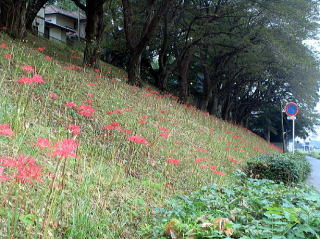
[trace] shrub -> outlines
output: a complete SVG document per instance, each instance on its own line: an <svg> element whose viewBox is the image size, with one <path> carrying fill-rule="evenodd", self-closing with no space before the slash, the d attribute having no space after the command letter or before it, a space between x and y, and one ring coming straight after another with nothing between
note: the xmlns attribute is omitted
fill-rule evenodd
<svg viewBox="0 0 320 239"><path fill-rule="evenodd" d="M316 239L320 238L320 192L306 186L301 185L294 187L289 187L282 183L278 184L270 180L246 178L240 171L243 176L237 176L235 181L232 185L220 187L215 185L202 187L201 190L195 192L187 196L181 196L168 202L165 208L155 209L153 223L144 225L140 232L142 238L187 238L191 239L212 238L237 238L246 239L253 238L257 239L268 238L273 238L282 239L291 238L300 239L298 238Z"/></svg>
<svg viewBox="0 0 320 239"><path fill-rule="evenodd" d="M286 153L284 154L269 154L259 155L255 157L248 161L245 167L245 171L250 177L257 178L263 178L273 180L277 182L292 183L304 182L312 170L310 164L304 156L298 153L294 154L290 153Z"/></svg>

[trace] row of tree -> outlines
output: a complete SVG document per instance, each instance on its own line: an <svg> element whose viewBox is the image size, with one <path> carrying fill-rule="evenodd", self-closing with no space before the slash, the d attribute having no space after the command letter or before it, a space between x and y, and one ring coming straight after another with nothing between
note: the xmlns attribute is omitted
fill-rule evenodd
<svg viewBox="0 0 320 239"><path fill-rule="evenodd" d="M156 0L73 0L71 2L87 14L86 39L86 47L84 57L84 64L97 68L101 57L113 64L127 67L129 84L141 86L142 80L151 82L162 91L175 91L181 103L191 103L217 117L239 124L250 127L268 138L273 134L279 135L278 122L281 117L281 106L290 101L296 101L302 109L301 119L300 136L305 137L307 133L317 121L317 115L311 113L318 99L319 79L319 63L313 51L304 45L304 40L316 37L317 30L319 0ZM25 29L31 28L32 21L42 6L49 2L64 2L70 5L71 0L0 0L0 25L6 25L11 36L22 39L25 35Z"/></svg>

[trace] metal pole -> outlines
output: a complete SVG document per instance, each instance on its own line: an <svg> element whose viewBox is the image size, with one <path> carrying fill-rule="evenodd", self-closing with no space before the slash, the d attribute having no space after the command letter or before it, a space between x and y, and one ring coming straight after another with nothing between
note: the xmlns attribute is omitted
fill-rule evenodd
<svg viewBox="0 0 320 239"><path fill-rule="evenodd" d="M295 119L293 119L293 154L295 151L295 146L294 144L295 140Z"/></svg>

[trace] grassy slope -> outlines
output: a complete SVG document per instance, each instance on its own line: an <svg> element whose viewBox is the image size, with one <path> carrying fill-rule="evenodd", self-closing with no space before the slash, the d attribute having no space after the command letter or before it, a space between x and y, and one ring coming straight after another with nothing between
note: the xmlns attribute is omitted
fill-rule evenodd
<svg viewBox="0 0 320 239"><path fill-rule="evenodd" d="M0 48L0 124L9 123L14 132L14 136L0 136L0 144L1 156L15 157L26 155L35 159L37 164L41 166L41 180L33 183L17 183L15 179L0 182L0 231L0 238L36 238L40 235L47 238L139 238L137 231L140 225L147 221L152 215L152 207L160 206L164 200L175 195L181 195L202 185L213 183L222 184L232 180L230 173L241 166L247 159L259 153L277 151L273 147L260 138L246 130L206 115L194 109L177 103L172 97L163 96L127 85L124 81L125 73L117 68L103 65L101 74L89 69L70 70L65 67L74 64L81 64L81 59L64 46L31 36L27 43L14 42L4 34L0 34L0 42L7 45L6 49ZM39 149L35 144L38 138L48 138L53 144L60 140L73 137L67 129L69 124L78 124L81 128L81 135L74 137L79 144L76 158L70 157L60 160L50 154L53 149ZM24 73L20 68L25 65L35 66L37 74L42 75L46 83L34 86L22 85L16 82L23 75L32 76L34 73ZM65 106L65 102L73 102L79 105L85 101L88 93L93 95L91 104L96 111L92 118L79 115L77 110ZM115 129L107 132L103 127L115 121L120 123L122 128L132 130L131 134L120 132ZM137 135L145 137L148 142L145 146L126 141L129 135ZM200 165L217 166L217 170L227 175L221 176ZM14 175L15 169L11 167L3 167L5 176ZM161 137L159 126L169 129L168 138ZM168 158L180 160L182 164L176 165L167 162ZM125 108L121 114L106 114L112 111ZM7 52L13 55L13 59L7 59L2 56ZM49 93L55 93L59 96L56 100L49 97ZM46 51L40 52L35 48L47 46ZM207 158L211 161L194 162L199 158ZM45 55L53 56L53 61L44 60ZM88 83L97 83L100 85L88 85ZM145 124L141 124L141 119L145 119ZM180 141L181 145L173 144Z"/></svg>

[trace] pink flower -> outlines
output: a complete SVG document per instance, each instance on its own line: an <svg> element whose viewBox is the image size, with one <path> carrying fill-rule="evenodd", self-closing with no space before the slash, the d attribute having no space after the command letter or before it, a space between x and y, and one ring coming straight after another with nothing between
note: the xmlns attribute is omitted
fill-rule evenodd
<svg viewBox="0 0 320 239"><path fill-rule="evenodd" d="M212 170L212 173L223 176L227 175L226 174L222 172L216 170Z"/></svg>
<svg viewBox="0 0 320 239"><path fill-rule="evenodd" d="M141 120L137 122L142 125L147 124L147 121L143 120Z"/></svg>
<svg viewBox="0 0 320 239"><path fill-rule="evenodd" d="M38 138L37 141L36 146L37 146L41 149L51 147L51 143L48 139L44 138Z"/></svg>
<svg viewBox="0 0 320 239"><path fill-rule="evenodd" d="M77 108L77 105L73 102L67 102L63 105L68 106L73 108Z"/></svg>
<svg viewBox="0 0 320 239"><path fill-rule="evenodd" d="M93 94L89 93L87 95L88 98L92 98L93 96Z"/></svg>
<svg viewBox="0 0 320 239"><path fill-rule="evenodd" d="M78 146L78 144L75 140L71 138L68 138L61 141L55 142L57 143L53 146L55 150L54 151L52 154L53 156L57 156L61 158L73 157L77 157L76 156L75 152Z"/></svg>
<svg viewBox="0 0 320 239"><path fill-rule="evenodd" d="M11 129L9 124L0 124L0 135L5 136L12 136L14 133Z"/></svg>
<svg viewBox="0 0 320 239"><path fill-rule="evenodd" d="M26 72L30 72L31 73L35 71L33 66L27 65L23 66L22 65L21 69Z"/></svg>
<svg viewBox="0 0 320 239"><path fill-rule="evenodd" d="M7 47L8 46L4 43L1 43L0 46L0 48L6 49Z"/></svg>
<svg viewBox="0 0 320 239"><path fill-rule="evenodd" d="M170 158L169 159L168 157L167 162L174 165L178 165L182 163L180 162L182 161L174 159Z"/></svg>
<svg viewBox="0 0 320 239"><path fill-rule="evenodd" d="M81 104L78 108L79 114L84 116L87 117L92 117L95 111L93 107L90 105Z"/></svg>
<svg viewBox="0 0 320 239"><path fill-rule="evenodd" d="M147 144L147 140L144 138L139 136L133 135L129 137L128 136L127 140L133 142L137 144Z"/></svg>
<svg viewBox="0 0 320 239"><path fill-rule="evenodd" d="M49 56L45 56L45 58L44 56L45 60L51 61L53 58Z"/></svg>
<svg viewBox="0 0 320 239"><path fill-rule="evenodd" d="M177 145L181 145L183 143L179 142L175 142L172 144Z"/></svg>
<svg viewBox="0 0 320 239"><path fill-rule="evenodd" d="M171 130L160 126L159 129L164 132L169 132Z"/></svg>
<svg viewBox="0 0 320 239"><path fill-rule="evenodd" d="M59 97L56 93L49 93L49 98L56 99Z"/></svg>
<svg viewBox="0 0 320 239"><path fill-rule="evenodd" d="M97 82L95 83L89 83L86 85L91 86L98 86L100 84Z"/></svg>
<svg viewBox="0 0 320 239"><path fill-rule="evenodd" d="M203 152L210 152L206 149L200 148L197 148L196 151Z"/></svg>
<svg viewBox="0 0 320 239"><path fill-rule="evenodd" d="M80 134L80 130L81 132L80 126L74 124L70 124L68 127L68 130L75 136L81 135Z"/></svg>
<svg viewBox="0 0 320 239"><path fill-rule="evenodd" d="M37 48L38 51L42 52L47 48L45 47L41 47Z"/></svg>
<svg viewBox="0 0 320 239"><path fill-rule="evenodd" d="M45 83L45 81L43 79L41 75L34 75L32 79L33 83Z"/></svg>
<svg viewBox="0 0 320 239"><path fill-rule="evenodd" d="M17 159L20 164L18 168L17 166L18 171L16 175L15 176L16 179L21 182L28 182L31 184L35 183L31 180L33 179L37 181L39 181L40 180L42 176L41 171L41 167L35 164L35 160L32 158L28 158L25 156L22 155L17 158Z"/></svg>
<svg viewBox="0 0 320 239"><path fill-rule="evenodd" d="M199 158L194 161L197 162L209 161L212 159L209 158Z"/></svg>
<svg viewBox="0 0 320 239"><path fill-rule="evenodd" d="M159 136L160 136L166 139L169 137L167 133L161 132L160 134L159 132Z"/></svg>
<svg viewBox="0 0 320 239"><path fill-rule="evenodd" d="M3 54L3 57L7 59L12 59L13 58L12 54Z"/></svg>

